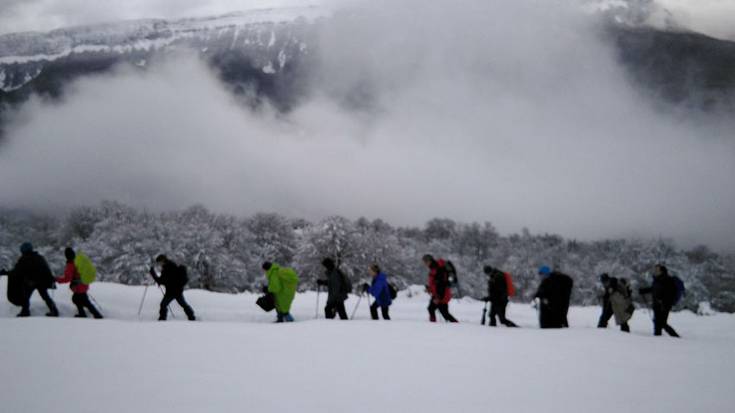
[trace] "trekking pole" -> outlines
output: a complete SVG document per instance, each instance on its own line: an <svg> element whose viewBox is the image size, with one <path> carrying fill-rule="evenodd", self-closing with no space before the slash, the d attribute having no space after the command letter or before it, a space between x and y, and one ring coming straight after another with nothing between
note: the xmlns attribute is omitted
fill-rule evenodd
<svg viewBox="0 0 735 413"><path fill-rule="evenodd" d="M487 311L488 303L486 300L484 303L482 315L481 321L481 325L485 325L486 321L486 317Z"/></svg>
<svg viewBox="0 0 735 413"><path fill-rule="evenodd" d="M149 285L146 285L144 291L139 307L138 314L138 318L140 321L143 306L146 296Z"/></svg>
<svg viewBox="0 0 735 413"><path fill-rule="evenodd" d="M315 315L315 319L318 319L319 317L319 303L320 287L318 283L317 286L316 304Z"/></svg>
<svg viewBox="0 0 735 413"><path fill-rule="evenodd" d="M351 315L350 319L354 319L356 312L362 299L363 293L361 292L359 296L358 300L355 306Z"/></svg>
<svg viewBox="0 0 735 413"><path fill-rule="evenodd" d="M95 298L90 294L89 293L87 294L94 304L97 307L98 311L104 312L103 308L99 304Z"/></svg>

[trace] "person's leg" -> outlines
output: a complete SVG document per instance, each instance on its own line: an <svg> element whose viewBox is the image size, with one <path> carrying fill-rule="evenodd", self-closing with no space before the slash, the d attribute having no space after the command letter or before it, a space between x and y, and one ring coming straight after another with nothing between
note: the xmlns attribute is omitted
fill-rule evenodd
<svg viewBox="0 0 735 413"><path fill-rule="evenodd" d="M337 304L336 310L341 320L348 320L348 317L344 302L345 301L342 301Z"/></svg>
<svg viewBox="0 0 735 413"><path fill-rule="evenodd" d="M162 299L161 304L160 302L159 317L159 321L165 321L167 318L168 312L168 308L170 304L175 298L175 296L171 294L166 293Z"/></svg>
<svg viewBox="0 0 735 413"><path fill-rule="evenodd" d="M436 315L437 305L431 300L427 309L429 313L430 321L431 322L436 322Z"/></svg>
<svg viewBox="0 0 735 413"><path fill-rule="evenodd" d="M489 326L493 327L497 326L497 322L496 319L498 315L497 308L498 307L496 303L490 302L489 305L490 305L489 320Z"/></svg>
<svg viewBox="0 0 735 413"><path fill-rule="evenodd" d="M82 298L83 300L82 302L83 306L87 308L95 319L102 319L103 317L101 313L98 310L93 304L90 299L88 294L84 293L86 294L82 294Z"/></svg>
<svg viewBox="0 0 735 413"><path fill-rule="evenodd" d="M440 312L445 320L452 323L456 323L458 322L449 312L448 308L448 304L442 304L438 306Z"/></svg>
<svg viewBox="0 0 735 413"><path fill-rule="evenodd" d="M50 317L58 317L59 313L55 303L49 295L47 288L38 288L39 294L46 304L49 310L49 311L46 315Z"/></svg>
<svg viewBox="0 0 735 413"><path fill-rule="evenodd" d="M598 328L607 328L609 320L613 315L613 311L610 302L606 302L603 304L602 311L598 323Z"/></svg>
<svg viewBox="0 0 735 413"><path fill-rule="evenodd" d="M506 317L506 312L508 301L501 303L498 305L498 309L497 311L500 322L507 327L517 327L517 325L510 320L509 321Z"/></svg>
<svg viewBox="0 0 735 413"><path fill-rule="evenodd" d="M668 324L668 318L670 313L670 309L663 309L662 313L661 326L663 329L668 334L673 337L680 337L676 331L669 325Z"/></svg>
<svg viewBox="0 0 735 413"><path fill-rule="evenodd" d="M328 319L334 319L336 313L333 304L328 302L325 307L324 309L325 313L325 318Z"/></svg>
<svg viewBox="0 0 735 413"><path fill-rule="evenodd" d="M277 311L277 318L276 322L279 323L280 323L284 322L285 316L285 314Z"/></svg>
<svg viewBox="0 0 735 413"><path fill-rule="evenodd" d="M390 320L389 311L389 306L381 306L381 310L383 319L386 320ZM376 316L377 318L377 315Z"/></svg>
<svg viewBox="0 0 735 413"><path fill-rule="evenodd" d="M31 288L25 291L25 299L24 304L20 307L22 307L21 312L16 316L19 317L29 317L30 315L30 300L34 290L35 289Z"/></svg>
<svg viewBox="0 0 735 413"><path fill-rule="evenodd" d="M84 301L82 298L82 294L80 294L74 293L72 296L72 300L73 304L77 307L78 312L75 316L75 317L82 318L86 318L87 316L84 307Z"/></svg>
<svg viewBox="0 0 735 413"><path fill-rule="evenodd" d="M662 311L658 306L654 305L653 309L654 317L653 321L654 327L654 336L661 336L663 327L662 323L663 316Z"/></svg>
<svg viewBox="0 0 735 413"><path fill-rule="evenodd" d="M378 320L378 310L377 312L378 304L375 302L373 302L370 307L370 312L372 321L373 320Z"/></svg>
<svg viewBox="0 0 735 413"><path fill-rule="evenodd" d="M189 321L195 321L196 319L194 311L191 306L187 303L184 297L183 292L182 292L176 296L176 300L178 303L183 309Z"/></svg>

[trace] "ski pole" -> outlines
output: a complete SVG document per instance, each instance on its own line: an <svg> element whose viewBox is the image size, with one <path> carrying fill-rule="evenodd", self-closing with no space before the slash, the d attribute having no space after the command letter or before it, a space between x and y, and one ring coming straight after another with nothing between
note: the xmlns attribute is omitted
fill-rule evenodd
<svg viewBox="0 0 735 413"><path fill-rule="evenodd" d="M484 303L482 315L481 321L481 325L485 325L486 321L486 316L488 303L486 300Z"/></svg>
<svg viewBox="0 0 735 413"><path fill-rule="evenodd" d="M143 306L146 296L149 285L146 285L144 291L139 307L138 313L138 317L140 320L142 311Z"/></svg>
<svg viewBox="0 0 735 413"><path fill-rule="evenodd" d="M355 306L351 315L350 319L354 319L356 312L362 299L363 294L361 292L358 299L358 300Z"/></svg>

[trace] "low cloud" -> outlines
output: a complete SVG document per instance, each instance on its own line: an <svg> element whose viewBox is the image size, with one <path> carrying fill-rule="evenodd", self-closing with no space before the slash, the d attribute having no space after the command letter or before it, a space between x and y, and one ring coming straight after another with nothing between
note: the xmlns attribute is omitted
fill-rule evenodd
<svg viewBox="0 0 735 413"><path fill-rule="evenodd" d="M287 115L263 108L253 111L238 104L196 55L181 55L154 63L147 72L124 67L112 74L77 81L60 105L33 101L25 105L9 127L7 144L0 149L0 192L6 205L60 208L112 199L157 210L201 203L216 210L244 214L263 210L313 218L334 214L385 218L397 224L418 224L433 216L447 216L463 220L488 220L507 233L528 225L533 231L559 232L568 237L595 238L636 235L673 237L686 244L705 242L725 249L733 246L735 199L734 121L692 112L662 112L627 80L611 46L605 40L597 20L572 8L527 1L501 3L469 0L457 2L372 2L342 11L323 29L309 98Z"/></svg>

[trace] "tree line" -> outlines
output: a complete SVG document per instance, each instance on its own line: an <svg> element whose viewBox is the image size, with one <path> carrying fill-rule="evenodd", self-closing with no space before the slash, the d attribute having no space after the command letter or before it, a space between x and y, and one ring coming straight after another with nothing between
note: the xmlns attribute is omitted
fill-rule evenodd
<svg viewBox="0 0 735 413"><path fill-rule="evenodd" d="M268 260L295 268L301 276L301 289L313 289L324 271L320 260L332 256L355 284L368 277L367 267L377 262L399 288L426 283L426 270L420 259L426 253L451 260L457 268L461 294L478 298L487 295L487 279L482 267L489 265L511 273L518 292L516 300L530 301L539 283L537 268L547 264L573 277L575 285L572 303L578 305L597 305L602 294L598 276L603 273L628 279L634 287L650 284L650 274L655 264L663 263L686 283L687 293L679 307L696 311L701 303L709 303L714 310L735 312L735 254L717 254L704 245L682 250L673 241L664 239L610 239L591 241L567 239L555 234L532 234L528 229L502 236L491 223L464 223L445 218L432 219L422 227L395 227L380 219L349 219L339 216L331 216L315 222L269 213L260 213L247 217L213 213L200 205L177 211L156 213L113 202L103 202L96 206L75 208L61 217L0 207L0 266L10 267L17 257L19 244L30 240L47 257L54 271L59 272L64 266L62 250L70 245L90 256L98 267L99 280L134 285L149 281L147 274L152 258L162 252L188 267L191 287L223 292L259 291L263 281L261 263Z"/></svg>

